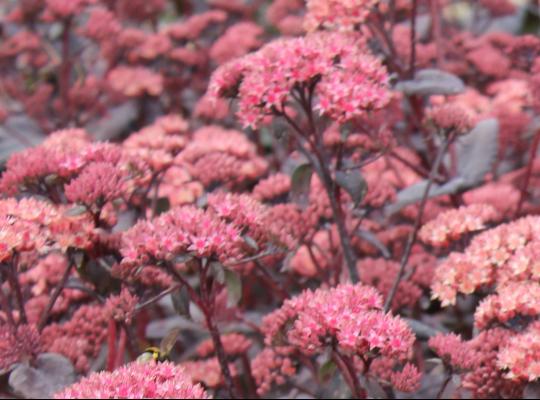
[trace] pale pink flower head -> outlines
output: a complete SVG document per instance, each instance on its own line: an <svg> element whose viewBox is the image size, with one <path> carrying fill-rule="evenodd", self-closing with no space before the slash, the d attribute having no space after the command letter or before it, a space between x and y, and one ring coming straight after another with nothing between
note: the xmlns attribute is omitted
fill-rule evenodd
<svg viewBox="0 0 540 400"><path fill-rule="evenodd" d="M147 68L143 67L136 67L120 66L109 72L107 80L113 90L127 97L138 97L143 95L156 96L160 95L163 90L163 79L162 75L158 74Z"/></svg>
<svg viewBox="0 0 540 400"><path fill-rule="evenodd" d="M520 380L519 379L531 382L538 380L540 377L540 322L535 322L528 327L525 331L510 338L507 344L501 350L498 355L498 366L502 369L506 371L505 377L508 379Z"/></svg>
<svg viewBox="0 0 540 400"><path fill-rule="evenodd" d="M122 197L125 174L116 166L107 162L90 162L77 177L64 187L66 198L71 202L78 202L88 206L93 205L101 207L106 203Z"/></svg>
<svg viewBox="0 0 540 400"><path fill-rule="evenodd" d="M179 365L184 369L186 374L190 377L193 382L202 384L206 387L213 388L217 388L223 386L225 382L219 362L216 356L208 359L192 361L185 361ZM229 366L230 371L233 378L238 374L237 370L234 364L230 363Z"/></svg>
<svg viewBox="0 0 540 400"><path fill-rule="evenodd" d="M334 30L347 30L354 29L356 25L364 23L370 13L372 8L378 4L381 0L307 0L307 13L305 17L304 26L307 31L313 31L319 28Z"/></svg>
<svg viewBox="0 0 540 400"><path fill-rule="evenodd" d="M239 333L229 333L221 336L222 345L226 354L231 357L240 356L247 353L252 344L252 341L244 335ZM200 343L197 347L197 352L200 357L207 357L215 353L215 347L212 339L209 338Z"/></svg>
<svg viewBox="0 0 540 400"><path fill-rule="evenodd" d="M19 362L32 361L34 357L43 351L38 330L34 325L20 325L15 328L5 323L0 329L0 372L4 371Z"/></svg>
<svg viewBox="0 0 540 400"><path fill-rule="evenodd" d="M471 112L462 105L458 103L447 103L440 105L436 105L430 108L426 112L426 121L434 126L440 134L447 136L450 134L462 135L468 133L473 127L474 120L470 116Z"/></svg>
<svg viewBox="0 0 540 400"><path fill-rule="evenodd" d="M490 205L486 204L473 204L468 206L464 206L441 213L434 219L423 225L419 232L419 238L426 243L436 247L448 246L452 242L457 240L466 234L484 229L488 222L496 221L500 216L496 209Z"/></svg>
<svg viewBox="0 0 540 400"><path fill-rule="evenodd" d="M415 392L419 389L421 384L422 374L414 364L407 363L401 371L397 371L392 373L391 378L391 382L393 387L398 390L402 392Z"/></svg>
<svg viewBox="0 0 540 400"><path fill-rule="evenodd" d="M191 399L205 399L210 397L200 385L195 385L182 367L168 362L159 363L151 362L142 363L138 362L131 362L111 372L94 372L77 383L55 394L55 398L60 399L65 398L69 399L86 398L106 399L115 398L141 399L145 398L154 399L176 398Z"/></svg>

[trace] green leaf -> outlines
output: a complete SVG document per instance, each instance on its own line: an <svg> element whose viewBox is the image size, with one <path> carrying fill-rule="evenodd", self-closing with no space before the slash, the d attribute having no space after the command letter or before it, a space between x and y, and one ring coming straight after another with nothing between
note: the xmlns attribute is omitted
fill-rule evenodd
<svg viewBox="0 0 540 400"><path fill-rule="evenodd" d="M348 192L352 199L355 207L362 201L367 193L368 188L367 183L361 174L359 170L355 169L348 171L337 171L335 180L338 185Z"/></svg>
<svg viewBox="0 0 540 400"><path fill-rule="evenodd" d="M233 307L237 305L241 299L242 295L242 283L241 278L239 274L233 271L229 270L225 270L225 281L227 288L227 296L228 294L227 303L227 307Z"/></svg>
<svg viewBox="0 0 540 400"><path fill-rule="evenodd" d="M313 172L312 166L308 163L305 163L298 166L293 172L291 179L291 192L290 190L291 201L297 204L302 209L306 208L309 202L309 196L311 179Z"/></svg>

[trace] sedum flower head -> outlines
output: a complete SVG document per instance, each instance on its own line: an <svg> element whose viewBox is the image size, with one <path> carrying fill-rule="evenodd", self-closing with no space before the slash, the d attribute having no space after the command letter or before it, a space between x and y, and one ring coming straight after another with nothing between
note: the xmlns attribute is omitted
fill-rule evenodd
<svg viewBox="0 0 540 400"><path fill-rule="evenodd" d="M91 398L102 399L117 398L140 399L144 398L157 399L173 398L194 399L205 399L210 397L200 385L194 385L184 369L169 362L158 363L152 362L145 363L131 362L111 372L101 372L93 373L79 382L55 394L55 398L62 399Z"/></svg>
<svg viewBox="0 0 540 400"><path fill-rule="evenodd" d="M345 30L353 29L358 24L365 22L372 8L380 2L380 0L307 0L307 12L304 23L304 26L307 31L313 31L319 28Z"/></svg>
<svg viewBox="0 0 540 400"><path fill-rule="evenodd" d="M265 116L284 111L285 106L293 101L292 91L300 87L315 86L316 108L323 114L333 119L343 122L362 115L367 111L383 108L389 101L388 78L386 70L379 59L371 55L359 41L357 36L349 34L324 32L311 34L300 38L278 39L268 44L256 52L224 64L217 69L209 82L208 96L213 99L238 96L239 100L237 116L245 126L257 126Z"/></svg>
<svg viewBox="0 0 540 400"><path fill-rule="evenodd" d="M382 312L382 298L374 288L360 284L341 284L334 288L328 289L306 290L299 295L285 302L281 308L263 318L262 330L265 335L265 342L269 347L284 334L289 345L308 355L320 353L332 340L336 340L341 349L350 354L364 354L370 351L376 351L385 356L403 359L409 355L415 336L403 320Z"/></svg>

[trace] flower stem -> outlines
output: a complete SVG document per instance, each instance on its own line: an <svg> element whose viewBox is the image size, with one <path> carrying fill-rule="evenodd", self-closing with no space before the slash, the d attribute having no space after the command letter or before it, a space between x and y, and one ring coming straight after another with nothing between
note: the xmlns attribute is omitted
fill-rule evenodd
<svg viewBox="0 0 540 400"><path fill-rule="evenodd" d="M453 135L445 138L438 151L436 158L429 175L427 184L422 197L417 215L414 224L413 229L409 236L404 253L401 259L400 267L387 298L384 307L384 311L387 312L391 309L392 302L397 292L400 283L404 275L406 266L410 256L412 248L416 241L418 232L419 231L432 184L437 173L450 143L453 139Z"/></svg>

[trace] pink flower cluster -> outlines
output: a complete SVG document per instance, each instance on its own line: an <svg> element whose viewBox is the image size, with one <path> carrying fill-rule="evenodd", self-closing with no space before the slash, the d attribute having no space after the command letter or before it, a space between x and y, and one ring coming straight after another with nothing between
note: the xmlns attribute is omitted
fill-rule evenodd
<svg viewBox="0 0 540 400"><path fill-rule="evenodd" d="M221 368L217 357L212 357L204 360L187 361L180 363L179 366L183 368L187 376L189 376L194 383L199 383L208 388L218 388L224 385L225 382ZM229 368L232 377L237 377L238 372L234 364L230 363Z"/></svg>
<svg viewBox="0 0 540 400"><path fill-rule="evenodd" d="M141 221L128 230L123 236L122 246L120 250L123 256L122 265L130 270L135 267L144 266L160 261L172 262L176 256L189 253L193 253L196 257L214 257L224 263L239 259L242 254L242 241L240 228L234 224L226 222L213 212L201 210L191 206L183 206L171 210L150 221Z"/></svg>
<svg viewBox="0 0 540 400"><path fill-rule="evenodd" d="M354 35L338 33L315 33L302 38L282 39L269 43L258 51L220 66L213 75L209 84L208 94L211 98L230 97L238 93L239 102L237 115L245 126L257 126L265 116L285 111L284 107L294 100L294 91L306 89L315 85L315 96L318 100L316 107L323 114L342 122L362 115L368 110L375 110L383 107L390 101L390 95L386 70L381 61L370 54L366 48L358 43L358 38Z"/></svg>
<svg viewBox="0 0 540 400"><path fill-rule="evenodd" d="M267 161L258 155L255 145L248 140L242 132L234 130L228 130L218 126L206 126L196 131L184 150L178 156L175 161L178 165L184 166L193 177L201 181L205 187L221 182L234 186L257 179L267 171L268 165Z"/></svg>
<svg viewBox="0 0 540 400"><path fill-rule="evenodd" d="M252 345L252 341L244 335L239 333L229 333L221 336L221 339L225 353L229 356L233 357L245 355ZM211 339L207 339L199 344L197 347L197 354L201 357L207 357L214 354L215 348L213 341Z"/></svg>
<svg viewBox="0 0 540 400"><path fill-rule="evenodd" d="M510 338L505 346L500 351L498 357L498 366L502 369L506 371L505 378L513 380L523 380L531 382L535 381L540 378L540 324L538 321L531 324L525 331Z"/></svg>
<svg viewBox="0 0 540 400"><path fill-rule="evenodd" d="M486 223L499 220L499 214L495 208L488 204L473 204L468 206L464 206L441 213L434 219L423 225L419 232L419 238L424 242L435 247L440 247L447 246L468 233L478 231L486 228Z"/></svg>
<svg viewBox="0 0 540 400"><path fill-rule="evenodd" d="M127 153L132 157L141 159L155 171L159 171L172 164L175 156L185 147L188 140L187 136L188 124L180 115L171 114L159 118L152 124L132 134L123 142L122 146Z"/></svg>
<svg viewBox="0 0 540 400"><path fill-rule="evenodd" d="M69 320L62 323L56 323L50 324L42 331L42 341L44 348L48 351L62 354L71 360L77 371L82 372L88 371L91 361L98 355L105 340L106 336L109 319L109 315L103 312L103 307L100 305L89 305L87 304L80 307L75 311Z"/></svg>
<svg viewBox="0 0 540 400"><path fill-rule="evenodd" d="M55 394L55 398L60 399L64 398L69 399L83 398L88 399L94 398L99 399L121 398L134 399L164 399L171 398L194 399L205 399L210 397L200 385L194 385L182 366L177 366L169 362L158 363L152 362L145 363L133 362L110 372L95 372L84 378L79 382Z"/></svg>
<svg viewBox="0 0 540 400"><path fill-rule="evenodd" d="M30 362L43 350L42 345L40 340L40 336L35 326L31 325L20 325L15 328L5 324L0 327L0 372L3 373L10 367L19 362Z"/></svg>
<svg viewBox="0 0 540 400"><path fill-rule="evenodd" d="M94 223L88 214L73 216L66 215L70 208L66 206L56 206L46 201L29 198L24 198L19 201L11 198L4 200L0 200L0 261L6 261L16 252L38 251L42 255L57 249L64 251L71 247L83 249L92 247L94 235Z"/></svg>
<svg viewBox="0 0 540 400"><path fill-rule="evenodd" d="M434 298L439 298L444 305L455 304L457 292L469 294L481 287L503 285L509 282L518 282L530 280L537 281L540 276L540 265L537 260L540 249L538 240L540 227L539 218L535 216L528 216L496 227L485 231L475 236L463 253L453 252L437 267L432 288Z"/></svg>
<svg viewBox="0 0 540 400"><path fill-rule="evenodd" d="M336 340L340 348L347 353L362 355L375 349L382 355L402 360L408 357L415 339L413 333L403 320L382 312L382 299L376 290L371 287L362 285L341 284L334 288L328 289L307 290L292 299L286 300L282 307L265 317L262 324L266 345L271 347L280 335L285 335L288 344L302 353L309 355L321 353L331 340Z"/></svg>
<svg viewBox="0 0 540 400"><path fill-rule="evenodd" d="M475 325L480 329L484 329L491 324L496 322L504 324L515 318L524 318L528 317L533 318L540 316L540 287L539 283L531 281L526 281L522 282L511 282L501 287L497 287L497 293L484 298L477 307L475 313Z"/></svg>
<svg viewBox="0 0 540 400"><path fill-rule="evenodd" d="M313 31L321 27L327 29L341 29L343 30L354 29L356 25L363 23L367 18L372 8L380 2L380 0L307 0L307 13L304 24L306 30Z"/></svg>
<svg viewBox="0 0 540 400"><path fill-rule="evenodd" d="M127 97L138 97L145 94L151 96L157 96L161 94L163 90L163 79L161 75L155 73L151 70L143 67L134 67L120 66L110 72L107 79L112 89L121 94Z"/></svg>
<svg viewBox="0 0 540 400"><path fill-rule="evenodd" d="M283 354L278 349L270 348L265 348L251 361L251 368L253 376L257 385L257 394L261 396L269 392L273 384L282 385L285 383L287 378L295 375L297 371L295 364L292 358L288 356L287 351Z"/></svg>
<svg viewBox="0 0 540 400"><path fill-rule="evenodd" d="M436 105L426 111L426 118L427 122L433 124L440 133L446 136L452 133L459 135L465 134L473 128L474 124L469 111L462 105L454 103L446 103L448 104Z"/></svg>
<svg viewBox="0 0 540 400"><path fill-rule="evenodd" d="M483 331L471 340L463 341L457 336L453 334L437 336L429 340L429 346L451 367L460 375L462 388L470 392L473 398L481 399L500 398L521 398L524 387L524 382L521 377L508 375L503 370L505 360L517 359L524 360L523 353L516 352L517 348L512 348L508 343L513 343L510 331L499 328Z"/></svg>

